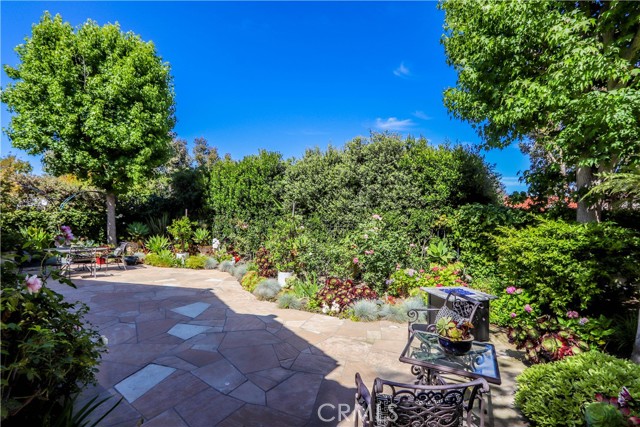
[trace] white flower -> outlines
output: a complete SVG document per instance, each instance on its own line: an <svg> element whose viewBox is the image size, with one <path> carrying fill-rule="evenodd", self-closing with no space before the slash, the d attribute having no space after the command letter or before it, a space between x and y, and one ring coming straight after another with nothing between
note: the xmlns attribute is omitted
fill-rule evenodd
<svg viewBox="0 0 640 427"><path fill-rule="evenodd" d="M333 303L331 307L331 311L336 313L340 311L340 305L338 303L334 302Z"/></svg>
<svg viewBox="0 0 640 427"><path fill-rule="evenodd" d="M322 309L322 311L325 315L326 314L328 313L330 309L328 305L327 304L323 304Z"/></svg>

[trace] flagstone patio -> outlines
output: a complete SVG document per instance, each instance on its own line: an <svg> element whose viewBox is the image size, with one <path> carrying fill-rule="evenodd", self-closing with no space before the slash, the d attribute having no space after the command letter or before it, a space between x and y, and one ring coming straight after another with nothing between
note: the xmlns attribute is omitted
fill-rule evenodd
<svg viewBox="0 0 640 427"><path fill-rule="evenodd" d="M406 325L384 321L357 322L301 311L280 309L273 303L260 301L244 290L232 276L215 270L170 269L139 266L125 271L110 271L95 278L73 278L77 289L57 284L52 286L70 299L86 302L92 308L87 318L108 340L108 352L104 356L97 376L99 384L87 390L83 396L86 400L94 395L124 397L120 405L100 424L106 426L135 426L144 421L144 427L250 426L353 425L354 376L358 371L369 386L376 377L412 382L409 366L397 360L406 342ZM494 332L491 339L498 351L503 382L501 386L490 386L488 425L517 427L527 425L513 407L514 377L524 369L517 352L507 344L504 335Z"/></svg>

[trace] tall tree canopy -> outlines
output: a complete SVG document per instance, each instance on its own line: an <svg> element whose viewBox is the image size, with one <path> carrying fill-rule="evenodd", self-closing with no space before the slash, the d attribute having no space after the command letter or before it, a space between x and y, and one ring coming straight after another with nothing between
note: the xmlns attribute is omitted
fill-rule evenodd
<svg viewBox="0 0 640 427"><path fill-rule="evenodd" d="M118 23L101 26L90 20L75 30L58 15L52 18L47 11L39 22L32 27L32 36L16 48L20 62L16 68L5 65L5 72L14 81L5 87L0 98L13 114L9 126L4 130L15 147L23 149L32 154L44 154L45 169L56 175L70 173L104 190L107 195L107 236L110 243L116 242L115 217L115 195L126 191L134 184L148 176L171 156L171 130L175 124L173 87L169 65L160 59L152 42L144 42L137 34L121 32Z"/></svg>
<svg viewBox="0 0 640 427"><path fill-rule="evenodd" d="M619 167L640 162L640 3L619 1L566 2L562 1L483 1L443 0L439 6L445 11L445 33L443 41L448 61L458 73L457 86L445 90L444 103L453 115L470 122L478 131L487 147L504 147L517 140L528 139L553 156L554 167L575 175L575 182L579 191L592 185L594 173L616 171ZM578 220L583 222L597 220L597 210L580 201L578 211Z"/></svg>

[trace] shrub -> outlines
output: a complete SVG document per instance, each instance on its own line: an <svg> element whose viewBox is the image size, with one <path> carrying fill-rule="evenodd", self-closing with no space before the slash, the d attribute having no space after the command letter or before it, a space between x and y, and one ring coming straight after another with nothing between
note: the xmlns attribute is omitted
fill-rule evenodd
<svg viewBox="0 0 640 427"><path fill-rule="evenodd" d="M168 249L164 249L157 253L150 253L146 256L145 261L146 264L159 267L168 267L181 266L181 262L174 257L172 252Z"/></svg>
<svg viewBox="0 0 640 427"><path fill-rule="evenodd" d="M302 301L292 293L286 293L279 296L277 304L279 308L288 309L294 309L299 310L302 306Z"/></svg>
<svg viewBox="0 0 640 427"><path fill-rule="evenodd" d="M456 210L454 214L448 218L448 224L451 229L449 237L451 242L459 249L460 259L468 268L473 277L489 277L497 273L495 266L498 257L497 246L493 237L498 234L498 227L503 226L518 229L532 223L534 219L533 215L524 211L500 205L487 205L474 203L462 206Z"/></svg>
<svg viewBox="0 0 640 427"><path fill-rule="evenodd" d="M161 235L155 235L148 238L145 244L146 248L151 252L155 253L159 253L163 250L168 249L170 242L165 236Z"/></svg>
<svg viewBox="0 0 640 427"><path fill-rule="evenodd" d="M378 304L374 301L365 299L361 299L356 301L351 305L351 309L354 317L359 320L366 321L374 321L378 319L379 315L379 308Z"/></svg>
<svg viewBox="0 0 640 427"><path fill-rule="evenodd" d="M230 274L234 273L233 272L235 263L229 260L220 262L218 267L220 271L229 273Z"/></svg>
<svg viewBox="0 0 640 427"><path fill-rule="evenodd" d="M204 228L198 228L194 231L193 236L194 240L197 244L201 246L205 246L210 245L210 232L208 229Z"/></svg>
<svg viewBox="0 0 640 427"><path fill-rule="evenodd" d="M334 277L326 280L325 284L320 290L317 295L317 299L322 308L323 313L333 312L338 313L358 299L377 299L377 294L365 285L354 285L353 281L349 280L343 281Z"/></svg>
<svg viewBox="0 0 640 427"><path fill-rule="evenodd" d="M17 274L14 264L7 261L0 266L2 287L1 312L1 344L2 364L0 368L2 383L2 421L14 425L46 425L56 420L62 409L59 405L61 401L80 391L86 385L95 382L96 366L104 349L98 333L85 322L84 317L89 308L81 303L66 303L63 296L46 287L47 276L42 278L42 287L37 289L36 276L27 277ZM54 272L55 279L73 286L71 282Z"/></svg>
<svg viewBox="0 0 640 427"><path fill-rule="evenodd" d="M254 290L253 293L258 299L263 300L274 300L280 291L281 287L277 280L273 279L267 279L258 283L258 284Z"/></svg>
<svg viewBox="0 0 640 427"><path fill-rule="evenodd" d="M407 322L409 319L407 314L409 310L426 307L421 297L412 297L400 303L392 304L388 303L383 305L380 310L380 317L393 322L402 323Z"/></svg>
<svg viewBox="0 0 640 427"><path fill-rule="evenodd" d="M148 235L150 231L149 228L146 224L139 222L131 222L127 227L127 232L131 240L135 242L141 242L144 238L144 237Z"/></svg>
<svg viewBox="0 0 640 427"><path fill-rule="evenodd" d="M256 287L258 283L266 279L265 277L260 277L257 272L253 271L248 271L244 276L241 281L242 287L249 292L253 292Z"/></svg>
<svg viewBox="0 0 640 427"><path fill-rule="evenodd" d="M593 401L595 392L607 395L617 395L622 387L626 386L633 396L640 393L640 365L602 353L593 351L551 363L533 366L527 369L516 378L518 386L515 398L515 405L537 426L585 426L582 408L587 402Z"/></svg>
<svg viewBox="0 0 640 427"><path fill-rule="evenodd" d="M219 264L218 262L215 258L211 257L207 257L204 268L209 270L211 269L215 269L218 265Z"/></svg>
<svg viewBox="0 0 640 427"><path fill-rule="evenodd" d="M247 273L248 267L246 264L236 264L234 268L233 267L232 275L239 281L241 281L244 275Z"/></svg>
<svg viewBox="0 0 640 427"><path fill-rule="evenodd" d="M208 257L207 257L203 255L198 255L194 256L190 256L186 259L184 264L186 268L197 269L202 269L204 268L207 261Z"/></svg>
<svg viewBox="0 0 640 427"><path fill-rule="evenodd" d="M418 271L410 268L404 269L398 269L393 273L388 281L388 291L390 295L404 297L410 295L414 295L419 292L419 287L430 287L457 286L468 287L467 282L462 279L462 271L463 267L462 263L456 262L445 266L433 265L429 268L425 270L422 269Z"/></svg>
<svg viewBox="0 0 640 427"><path fill-rule="evenodd" d="M167 230L173 237L178 243L178 249L180 252L184 252L188 249L190 240L193 234L193 229L194 223L186 216L174 220L171 225L167 227Z"/></svg>
<svg viewBox="0 0 640 427"><path fill-rule="evenodd" d="M559 221L542 221L539 225L520 230L501 228L504 236L497 238L500 271L510 284L525 289L540 306L543 313L562 315L569 310L594 308L598 313L607 307L618 307L610 300L622 297L625 292L631 293L629 284L637 283L640 276L640 267L636 260L640 257L640 244L637 236L629 231L611 224L570 224ZM599 302L597 308L591 304L597 297Z"/></svg>

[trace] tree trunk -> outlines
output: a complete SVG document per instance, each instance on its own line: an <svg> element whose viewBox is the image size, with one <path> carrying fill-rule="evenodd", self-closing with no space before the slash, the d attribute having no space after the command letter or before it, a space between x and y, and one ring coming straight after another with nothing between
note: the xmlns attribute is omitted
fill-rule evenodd
<svg viewBox="0 0 640 427"><path fill-rule="evenodd" d="M590 186L594 179L591 167L585 166L578 166L576 176L576 181L579 199L577 209L577 215L576 219L578 223L598 222L598 214L597 210L589 206L587 201L581 200L582 195ZM579 191L584 189L585 191Z"/></svg>
<svg viewBox="0 0 640 427"><path fill-rule="evenodd" d="M116 228L116 217L115 212L116 200L114 192L107 192L106 200L107 214L107 243L111 245L117 245Z"/></svg>
<svg viewBox="0 0 640 427"><path fill-rule="evenodd" d="M633 350L631 356L631 360L636 363L640 365L640 311L639 309L638 316L638 324L635 341L634 343Z"/></svg>

